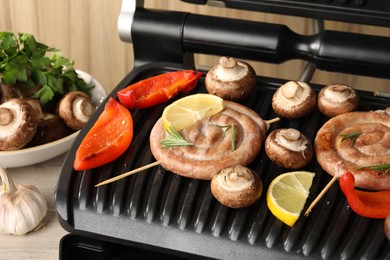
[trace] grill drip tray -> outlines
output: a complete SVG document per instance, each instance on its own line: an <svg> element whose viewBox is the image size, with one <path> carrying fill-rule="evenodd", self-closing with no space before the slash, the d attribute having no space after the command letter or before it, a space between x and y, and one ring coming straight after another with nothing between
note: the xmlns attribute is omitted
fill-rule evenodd
<svg viewBox="0 0 390 260"><path fill-rule="evenodd" d="M65 160L55 192L58 217L62 227L71 233L122 245L151 250L163 254L189 258L252 259L312 258L317 259L390 259L390 245L384 234L383 220L368 219L356 215L349 207L338 185L333 185L308 217L301 216L294 226L290 228L274 217L267 207L264 194L270 183L277 175L287 171L271 163L263 150L249 167L260 173L264 188L262 197L255 205L245 209L231 209L223 206L214 199L210 191L209 182L185 178L168 172L161 167L155 167L108 185L95 188L95 184L119 174L155 161L149 149L149 132L167 104L148 109L132 111L134 123L134 136L132 146L116 161L98 168L81 172L75 172L72 167L75 153L80 142L103 109L102 105L76 139ZM258 77L257 87L252 95L242 103L258 112L261 117L266 120L276 117L271 105L272 94L285 80ZM327 119L316 109L310 116L297 120L283 120L272 124L270 130L290 127L299 129L313 141L317 131ZM179 64L156 64L135 69L123 79L110 95L116 99L116 92L129 84L150 76L173 70L189 69ZM315 157L305 169L316 173L308 200L308 205L329 181L330 177L316 162ZM360 91L361 104L359 110L371 110L382 109L389 105L389 100L381 97L373 97L373 93ZM203 76L199 82L195 92L205 92ZM313 86L317 92L321 86Z"/></svg>

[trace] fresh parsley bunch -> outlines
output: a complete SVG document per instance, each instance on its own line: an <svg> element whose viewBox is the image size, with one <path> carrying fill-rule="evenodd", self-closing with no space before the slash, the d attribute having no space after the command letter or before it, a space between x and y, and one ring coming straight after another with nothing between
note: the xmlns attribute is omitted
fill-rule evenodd
<svg viewBox="0 0 390 260"><path fill-rule="evenodd" d="M33 35L25 33L19 33L17 37L13 32L0 32L0 71L2 84L13 85L16 83L22 83L30 87L34 87L39 86L38 90L33 94L32 98L38 98L43 105L52 100L55 96L64 94L70 91L79 90L89 94L92 86L87 85L83 79L79 78L73 67L74 62L62 56L56 49L49 47L43 43L37 42ZM47 52L56 52L51 58L47 57Z"/></svg>

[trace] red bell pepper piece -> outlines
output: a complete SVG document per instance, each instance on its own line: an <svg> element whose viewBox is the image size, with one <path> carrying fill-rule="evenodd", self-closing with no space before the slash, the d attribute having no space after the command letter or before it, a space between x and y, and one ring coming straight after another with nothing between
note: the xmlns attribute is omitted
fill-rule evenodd
<svg viewBox="0 0 390 260"><path fill-rule="evenodd" d="M364 217L371 218L381 219L387 217L390 213L390 190L380 191L366 191L356 190L354 186L355 184L355 180L353 174L349 172L347 172L340 177L340 187L343 192L344 193L351 208L354 212Z"/></svg>
<svg viewBox="0 0 390 260"><path fill-rule="evenodd" d="M202 72L196 72L192 70L184 70L182 71L178 71L170 72L151 77L130 85L127 87L117 92L119 101L125 106L130 109L143 108L147 108L167 101L178 94L188 92L194 89L198 81L202 74Z"/></svg>
<svg viewBox="0 0 390 260"><path fill-rule="evenodd" d="M133 122L132 117L128 109L111 97L106 104L104 110L81 143L75 155L74 168L76 170L83 170L98 167L114 160L120 156L129 146L133 137Z"/></svg>

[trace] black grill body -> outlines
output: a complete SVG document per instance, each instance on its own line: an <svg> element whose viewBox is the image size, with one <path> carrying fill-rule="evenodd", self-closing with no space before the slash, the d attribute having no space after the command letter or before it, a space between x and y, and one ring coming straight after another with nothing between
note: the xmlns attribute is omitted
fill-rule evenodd
<svg viewBox="0 0 390 260"><path fill-rule="evenodd" d="M181 177L170 172L161 167L154 167L111 184L95 188L96 183L155 161L149 149L149 133L167 104L182 96L178 96L166 103L152 108L131 111L134 122L134 137L130 148L119 158L113 162L97 168L79 172L72 169L75 153L81 141L103 110L104 105L100 106L93 117L81 131L66 157L55 192L58 218L62 226L72 234L63 239L61 258L74 260L75 255L94 255L103 259L126 259L130 255L136 258L160 256L164 255L173 258L264 259L390 259L390 245L384 234L383 220L368 219L356 215L349 207L338 185L333 185L308 217L301 216L295 225L290 228L274 217L267 207L265 199L265 192L271 181L286 170L272 163L263 149L258 156L249 166L260 174L265 189L260 200L251 207L244 209L231 209L221 205L213 197L210 191L209 182ZM313 36L303 36L292 33L286 26L233 20L185 13L148 10L140 8L135 11L132 32L135 55L135 67L108 96L117 98L116 93L130 84L157 74L175 70L194 69L192 53L201 53L232 56L277 63L293 58L305 59L321 69L339 70L359 74L388 77L387 69L390 65L390 39L385 37L362 35L325 31ZM271 119L277 116L272 109L271 102L274 91L287 80L258 76L254 93L241 103L256 111L263 119ZM290 120L283 119L272 124L269 130L292 127L299 130L314 142L316 132L328 119L317 110L302 119ZM307 203L312 201L329 181L331 177L322 170L314 158L303 170L316 172ZM365 111L383 109L390 105L389 98L377 96L368 91L357 91L361 99L359 110ZM192 93L205 92L204 75ZM346 53L346 43L352 40L350 51ZM152 52L156 42L158 42L159 52ZM371 57L366 63L360 61L361 57ZM311 85L318 92L322 85ZM227 38L233 44L223 44ZM164 32L160 30L165 27L169 29Z"/></svg>

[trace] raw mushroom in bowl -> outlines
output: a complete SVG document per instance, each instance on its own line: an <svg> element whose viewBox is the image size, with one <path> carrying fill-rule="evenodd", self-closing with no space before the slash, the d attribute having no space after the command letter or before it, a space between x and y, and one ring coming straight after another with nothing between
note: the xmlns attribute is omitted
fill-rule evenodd
<svg viewBox="0 0 390 260"><path fill-rule="evenodd" d="M74 130L80 130L91 117L95 109L92 103L91 99L86 93L79 91L72 91L63 96L63 97L58 104L57 113L64 121L67 126Z"/></svg>
<svg viewBox="0 0 390 260"><path fill-rule="evenodd" d="M65 124L61 118L57 115L55 109L57 102L53 102L53 106L50 106L50 109L46 110L46 106L41 106L38 100L26 97L22 98L31 105L37 117L37 128L34 136L31 141L21 148L10 150L0 150L0 161L3 167L12 168L26 166L45 161L51 159L64 153L69 150L74 140L79 133L79 130L74 130L67 126ZM83 71L76 70L79 77L89 85L93 85L90 94L94 110L104 101L107 95L105 89L102 84L89 74ZM54 124L56 130L51 129ZM63 130L67 132L64 136Z"/></svg>
<svg viewBox="0 0 390 260"><path fill-rule="evenodd" d="M12 150L16 150L22 148L28 144L32 139L36 133L37 125L38 121L34 109L26 100L18 98L12 98L5 102L0 105L0 150L8 151Z"/></svg>

